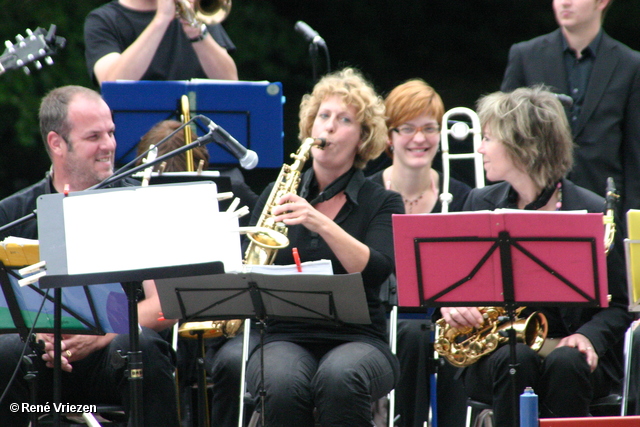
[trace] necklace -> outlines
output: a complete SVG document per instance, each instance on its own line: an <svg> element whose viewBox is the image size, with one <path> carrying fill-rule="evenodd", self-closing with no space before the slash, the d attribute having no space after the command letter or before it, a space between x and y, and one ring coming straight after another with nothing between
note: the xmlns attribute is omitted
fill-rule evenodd
<svg viewBox="0 0 640 427"><path fill-rule="evenodd" d="M560 180L557 184L557 197L558 199L555 206L556 207L555 211L560 211L562 206L562 183Z"/></svg>
<svg viewBox="0 0 640 427"><path fill-rule="evenodd" d="M542 208L548 204L554 194L557 194L557 201L555 205L555 211L561 210L562 204L562 182L558 181L556 185L545 188L535 200L524 206L523 210L537 210ZM512 186L509 190L507 198L507 206L509 207L518 208L518 194Z"/></svg>
<svg viewBox="0 0 640 427"><path fill-rule="evenodd" d="M407 215L413 213L413 209L428 191L431 189L437 197L438 191L436 185L435 180L431 180L430 188L427 188L420 193L417 197L413 199L409 199L404 196L400 191L397 191L401 194ZM397 186L393 185L391 181L387 181L387 187L389 190L393 190L393 188L397 188Z"/></svg>
<svg viewBox="0 0 640 427"><path fill-rule="evenodd" d="M419 196L411 200L408 199L403 197L403 201L405 205L408 214L411 214L413 210L413 206L415 206L422 198L427 191L429 189L425 189Z"/></svg>

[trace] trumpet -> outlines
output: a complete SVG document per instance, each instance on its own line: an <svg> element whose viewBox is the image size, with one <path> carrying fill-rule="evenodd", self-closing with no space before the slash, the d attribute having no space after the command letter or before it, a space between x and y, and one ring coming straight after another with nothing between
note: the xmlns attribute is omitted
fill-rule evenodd
<svg viewBox="0 0 640 427"><path fill-rule="evenodd" d="M219 24L229 15L232 4L232 0L195 0L192 7L188 0L175 0L176 6L176 16L185 20L193 27L198 27L204 23L210 25Z"/></svg>
<svg viewBox="0 0 640 427"><path fill-rule="evenodd" d="M443 115L442 121L444 128L441 134L441 142L443 173L443 189L440 197L442 208L442 213L448 213L448 207L452 199L452 195L449 191L450 177L450 161L458 159L473 159L474 163L475 179L476 188L481 188L485 185L482 155L477 151L482 141L480 120L475 111L465 107L457 107L449 110ZM449 154L449 135L458 140L465 140L469 134L473 134L473 152L469 153ZM467 116L470 120L472 125L471 129L466 122L460 121L455 122L449 129L448 121L450 116Z"/></svg>

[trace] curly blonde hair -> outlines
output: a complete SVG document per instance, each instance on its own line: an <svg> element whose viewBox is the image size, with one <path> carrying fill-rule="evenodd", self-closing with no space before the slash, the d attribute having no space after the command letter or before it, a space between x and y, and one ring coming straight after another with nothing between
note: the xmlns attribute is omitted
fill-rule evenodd
<svg viewBox="0 0 640 427"><path fill-rule="evenodd" d="M312 127L321 103L328 97L336 95L340 96L345 104L355 106L357 111L356 119L361 126L361 142L356 155L354 166L359 169L363 169L368 161L378 157L386 148L387 130L385 122L385 107L382 99L375 91L372 85L357 70L348 67L325 76L315 85L311 94L304 95L300 104L299 119L299 137L301 141L311 136Z"/></svg>

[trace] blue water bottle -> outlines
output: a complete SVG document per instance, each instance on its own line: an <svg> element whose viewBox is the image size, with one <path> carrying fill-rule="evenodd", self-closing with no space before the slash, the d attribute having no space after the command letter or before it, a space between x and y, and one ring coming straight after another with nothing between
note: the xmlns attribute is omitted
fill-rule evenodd
<svg viewBox="0 0 640 427"><path fill-rule="evenodd" d="M536 395L531 387L526 387L523 394L520 395L520 427L539 427L538 408L538 396Z"/></svg>

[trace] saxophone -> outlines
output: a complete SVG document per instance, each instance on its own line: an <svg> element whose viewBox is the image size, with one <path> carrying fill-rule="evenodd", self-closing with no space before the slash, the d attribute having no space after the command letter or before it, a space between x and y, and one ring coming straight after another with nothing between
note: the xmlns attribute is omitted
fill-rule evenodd
<svg viewBox="0 0 640 427"><path fill-rule="evenodd" d="M469 366L485 355L490 353L509 341L507 335L504 331L513 326L503 307L478 307L485 320L480 327L453 328L443 319L439 319L436 323L439 327L438 336L434 343L434 349L454 366L459 367ZM540 312L533 313L526 319L517 317L525 307L521 307L515 310L516 318L513 324L516 334L516 341L525 343L535 351L539 351L542 347L546 338L548 327L546 317Z"/></svg>
<svg viewBox="0 0 640 427"><path fill-rule="evenodd" d="M246 233L250 240L242 263L250 265L269 265L273 263L278 250L288 246L287 229L285 223L275 223L271 211L281 197L289 193L296 193L299 184L302 171L306 162L310 156L311 148L315 146L323 150L327 140L317 138L305 138L296 153L290 155L295 161L290 165L284 164L282 168L256 225L251 232Z"/></svg>

